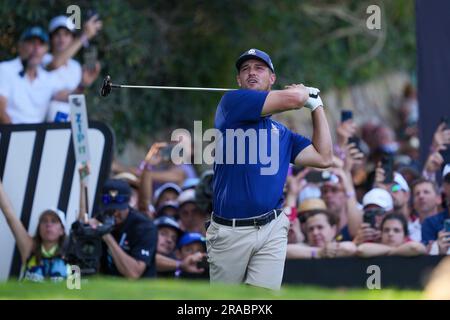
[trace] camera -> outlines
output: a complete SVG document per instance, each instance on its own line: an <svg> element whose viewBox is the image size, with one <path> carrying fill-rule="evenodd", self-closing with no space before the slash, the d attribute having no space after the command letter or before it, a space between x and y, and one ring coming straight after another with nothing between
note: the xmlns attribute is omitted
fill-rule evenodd
<svg viewBox="0 0 450 320"><path fill-rule="evenodd" d="M99 219L103 220L103 224L94 229L91 225L77 221L72 224L66 254L66 259L69 264L79 266L82 275L89 275L96 274L99 268L100 260L102 253L102 236L111 232L114 227L114 219L112 215L103 214Z"/></svg>
<svg viewBox="0 0 450 320"><path fill-rule="evenodd" d="M203 260L198 261L197 264L197 268L202 269L208 270L209 268L209 264L207 260L207 257L206 256L201 259Z"/></svg>

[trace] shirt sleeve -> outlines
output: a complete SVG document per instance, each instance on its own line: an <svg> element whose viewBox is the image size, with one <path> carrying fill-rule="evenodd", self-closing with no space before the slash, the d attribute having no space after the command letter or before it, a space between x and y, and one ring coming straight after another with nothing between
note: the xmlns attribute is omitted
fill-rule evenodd
<svg viewBox="0 0 450 320"><path fill-rule="evenodd" d="M137 260L142 261L148 266L154 261L154 257L156 252L157 236L157 232L155 227L151 221L145 222L138 225L135 230L135 235L133 243L131 248L130 255Z"/></svg>
<svg viewBox="0 0 450 320"><path fill-rule="evenodd" d="M255 122L260 120L262 109L266 99L268 92L264 91L246 90L237 90L226 93L223 97L219 105L219 109L222 114L226 126L235 125L244 122Z"/></svg>
<svg viewBox="0 0 450 320"><path fill-rule="evenodd" d="M292 163L294 163L297 156L301 151L310 145L311 145L311 140L301 135L291 132L292 147L291 162Z"/></svg>

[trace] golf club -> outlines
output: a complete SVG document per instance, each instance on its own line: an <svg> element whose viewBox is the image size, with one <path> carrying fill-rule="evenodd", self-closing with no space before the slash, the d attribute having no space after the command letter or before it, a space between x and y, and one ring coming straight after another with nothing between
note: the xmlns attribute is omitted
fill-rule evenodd
<svg viewBox="0 0 450 320"><path fill-rule="evenodd" d="M109 95L113 88L124 88L147 89L151 89L174 90L182 90L199 91L222 92L236 90L238 89L219 88L215 88L193 87L185 87L163 86L147 86L133 85L113 84L110 76L108 74L104 79L100 92L101 96L105 97ZM310 93L309 96L313 98L317 98L319 94L314 94Z"/></svg>
<svg viewBox="0 0 450 320"><path fill-rule="evenodd" d="M184 87L162 86L147 86L131 85L113 84L110 76L108 75L104 78L100 93L104 97L108 96L111 92L113 88L126 88L147 89L151 89L174 90L180 90L201 91L225 92L228 91L235 90L237 89L218 88L214 88L192 87Z"/></svg>

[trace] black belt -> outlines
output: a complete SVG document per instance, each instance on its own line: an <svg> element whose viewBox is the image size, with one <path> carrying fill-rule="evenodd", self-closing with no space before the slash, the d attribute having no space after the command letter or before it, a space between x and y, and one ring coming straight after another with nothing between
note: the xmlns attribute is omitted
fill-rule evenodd
<svg viewBox="0 0 450 320"><path fill-rule="evenodd" d="M244 226L261 226L265 225L270 222L274 219L278 217L284 211L281 209L275 209L271 211L259 216L251 218L239 219L227 219L213 214L212 217L213 221L219 224L229 226L243 227ZM234 225L233 223L234 220Z"/></svg>

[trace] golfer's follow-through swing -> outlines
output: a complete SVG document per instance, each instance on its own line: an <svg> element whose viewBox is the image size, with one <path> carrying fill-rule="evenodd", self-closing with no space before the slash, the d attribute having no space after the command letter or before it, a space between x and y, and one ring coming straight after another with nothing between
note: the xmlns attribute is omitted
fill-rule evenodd
<svg viewBox="0 0 450 320"><path fill-rule="evenodd" d="M298 84L287 85L284 90L270 90L276 79L274 67L268 54L258 49L250 49L242 54L236 61L238 89L149 86L138 86L113 84L109 75L104 79L100 94L105 97L110 94L113 88L128 88L209 91L225 91L217 107L214 125L224 136L231 130L246 130L266 131L255 141L249 141L243 145L230 145L227 138L222 139L223 157L226 161L216 161L214 165L213 188L213 210L206 234L206 240L211 282L242 283L272 289L279 289L282 281L290 221L283 209L283 189L287 176L289 164L322 168L330 167L332 160L332 145L330 132L318 89ZM310 108L313 127L312 140L290 131L283 125L271 119L272 114L303 108ZM234 159L239 152L245 152L244 159L249 159L249 151L262 149L261 142L264 146L274 170L267 174L267 161L258 158L257 163L233 163ZM273 143L277 143L278 147L271 149ZM232 157L227 156L228 151L233 153ZM258 143L255 148L251 143Z"/></svg>

